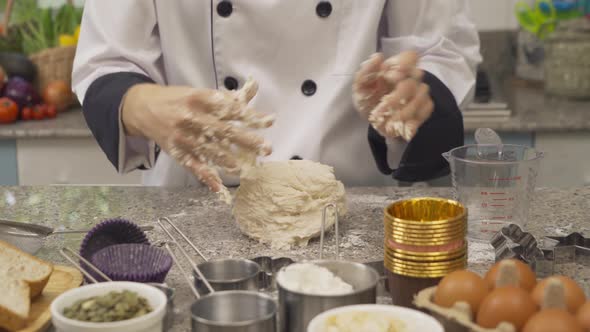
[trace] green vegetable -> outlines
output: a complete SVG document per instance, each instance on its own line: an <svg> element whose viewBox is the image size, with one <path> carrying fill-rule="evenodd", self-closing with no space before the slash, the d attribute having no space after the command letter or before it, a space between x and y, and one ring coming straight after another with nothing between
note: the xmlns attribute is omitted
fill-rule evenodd
<svg viewBox="0 0 590 332"><path fill-rule="evenodd" d="M48 8L42 9L37 7L35 0L20 0L15 2L11 19L11 24L19 23L15 28L18 32L19 37L22 39L22 51L27 54L36 53L44 49L59 46L59 35L73 35L82 18L82 9L66 3L57 9ZM2 43L0 41L0 48Z"/></svg>
<svg viewBox="0 0 590 332"><path fill-rule="evenodd" d="M64 309L63 313L65 317L76 320L90 322L111 322L125 320L142 316L151 312L152 309L146 299L137 295L136 293L130 291L114 292L114 291L102 296L97 296L77 301L71 306Z"/></svg>

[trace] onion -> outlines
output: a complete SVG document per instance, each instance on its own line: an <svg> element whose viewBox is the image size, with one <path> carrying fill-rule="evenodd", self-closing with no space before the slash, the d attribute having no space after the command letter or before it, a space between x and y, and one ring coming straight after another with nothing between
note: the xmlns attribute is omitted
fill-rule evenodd
<svg viewBox="0 0 590 332"><path fill-rule="evenodd" d="M72 103L73 99L73 95L70 87L66 82L58 80L50 83L46 86L43 92L43 99L46 104L55 106L58 111L63 111L69 107Z"/></svg>

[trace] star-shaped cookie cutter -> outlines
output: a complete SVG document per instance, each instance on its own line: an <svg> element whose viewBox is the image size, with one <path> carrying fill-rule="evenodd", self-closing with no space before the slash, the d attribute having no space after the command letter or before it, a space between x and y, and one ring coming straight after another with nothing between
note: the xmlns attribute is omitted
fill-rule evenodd
<svg viewBox="0 0 590 332"><path fill-rule="evenodd" d="M555 274L555 265L562 264L569 264L574 263L583 266L587 269L590 269L590 238L586 238L581 233L575 232L563 237L557 237L551 236L545 238L545 246L551 245L553 248L542 248L545 253L545 258L553 261L553 264L549 265L547 270L542 272L550 275Z"/></svg>
<svg viewBox="0 0 590 332"><path fill-rule="evenodd" d="M590 269L590 238L585 238L581 233L573 233L564 237L547 236L539 241L531 234L522 230L517 224L511 224L504 227L492 238L491 243L495 250L496 261L509 258L514 258L523 261L531 266L535 271L539 278L543 278L554 274L556 265L575 263Z"/></svg>

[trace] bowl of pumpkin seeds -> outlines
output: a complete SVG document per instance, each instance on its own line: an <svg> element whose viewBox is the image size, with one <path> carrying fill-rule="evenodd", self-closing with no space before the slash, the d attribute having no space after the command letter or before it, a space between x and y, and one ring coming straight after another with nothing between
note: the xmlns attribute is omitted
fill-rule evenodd
<svg viewBox="0 0 590 332"><path fill-rule="evenodd" d="M162 291L150 285L132 282L114 281L87 285L67 291L56 298L51 305L52 322L57 331L71 332L86 331L110 331L115 332L122 331L152 332L161 332L166 311L167 297Z"/></svg>

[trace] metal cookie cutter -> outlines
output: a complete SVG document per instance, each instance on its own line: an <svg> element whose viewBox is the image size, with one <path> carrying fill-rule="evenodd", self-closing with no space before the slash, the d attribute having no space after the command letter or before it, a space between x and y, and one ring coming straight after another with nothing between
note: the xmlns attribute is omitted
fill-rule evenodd
<svg viewBox="0 0 590 332"><path fill-rule="evenodd" d="M491 238L491 243L495 250L496 261L511 258L519 259L534 267L536 262L544 258L544 252L539 248L537 239L532 234L525 232L516 224L511 224L504 227Z"/></svg>
<svg viewBox="0 0 590 332"><path fill-rule="evenodd" d="M590 269L590 238L586 238L582 234L575 232L563 237L556 237L552 236L544 238L544 244L542 249L545 254L545 259L552 264L546 264L542 270L537 269L536 273L545 276L555 274L555 269L556 265L572 263L578 264L583 266L587 269Z"/></svg>
<svg viewBox="0 0 590 332"><path fill-rule="evenodd" d="M564 237L557 237L551 236L545 237L539 241L529 233L524 231L517 225L511 224L504 227L492 238L491 243L495 250L496 256L496 261L509 258L514 258L522 260L531 266L539 278L543 278L555 274L555 269L556 265L571 263L580 264L590 269L590 239L585 237L579 233L573 233Z"/></svg>

